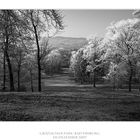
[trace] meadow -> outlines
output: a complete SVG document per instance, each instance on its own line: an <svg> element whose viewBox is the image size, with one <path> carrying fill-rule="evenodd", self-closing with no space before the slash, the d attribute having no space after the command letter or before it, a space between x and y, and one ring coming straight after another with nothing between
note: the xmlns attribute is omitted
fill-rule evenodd
<svg viewBox="0 0 140 140"><path fill-rule="evenodd" d="M70 77L69 77L68 73L61 73L63 74L58 74L51 77L47 77L47 79L42 79L43 88L44 88L42 92L0 92L0 120L3 121L140 121L140 110L139 112L140 105L140 95L139 91L134 89L131 93L127 89L117 90L114 91L110 86L110 88L103 85L99 85L95 88L91 85L82 85L78 84Z"/></svg>

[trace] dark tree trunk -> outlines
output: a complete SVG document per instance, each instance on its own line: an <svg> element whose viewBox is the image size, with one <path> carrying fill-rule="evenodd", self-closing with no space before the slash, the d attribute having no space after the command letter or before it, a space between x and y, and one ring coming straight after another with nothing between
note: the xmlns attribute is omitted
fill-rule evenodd
<svg viewBox="0 0 140 140"><path fill-rule="evenodd" d="M38 89L39 93L41 90L41 70L40 57L40 50L38 38L36 27L37 26L34 26L35 34L37 47L37 57L38 71Z"/></svg>
<svg viewBox="0 0 140 140"><path fill-rule="evenodd" d="M132 88L132 70L129 77L129 92L131 92Z"/></svg>
<svg viewBox="0 0 140 140"><path fill-rule="evenodd" d="M9 73L9 81L10 91L14 91L15 90L14 85L13 74L12 67L8 52L9 42L9 33L8 35L9 27L11 25L8 24L9 20L8 15L9 17L9 11L7 10L3 11L5 12L5 19L6 23L5 24L5 48L4 53L5 51L5 57L7 62Z"/></svg>
<svg viewBox="0 0 140 140"><path fill-rule="evenodd" d="M30 76L31 88L32 93L34 90L33 85L32 72L30 69Z"/></svg>
<svg viewBox="0 0 140 140"><path fill-rule="evenodd" d="M3 90L5 90L6 86L5 88L6 76L6 72L5 59L5 49L4 49L3 62Z"/></svg>
<svg viewBox="0 0 140 140"><path fill-rule="evenodd" d="M17 73L18 77L18 91L20 91L20 66L19 64Z"/></svg>
<svg viewBox="0 0 140 140"><path fill-rule="evenodd" d="M34 22L33 16L33 12L31 12L31 19L34 30L35 37L36 41L37 49L37 57L38 71L38 90L40 93L41 89L41 70L40 57L40 49L38 37L37 31L37 27Z"/></svg>
<svg viewBox="0 0 140 140"><path fill-rule="evenodd" d="M5 49L5 56L7 61L9 73L9 80L10 78L9 83L10 87L10 91L14 91L15 90L14 85L13 74L11 62L8 54L8 44L9 44L8 40L7 29L6 32L6 36Z"/></svg>
<svg viewBox="0 0 140 140"><path fill-rule="evenodd" d="M10 91L14 91L15 90L14 85L13 74L12 67L9 56L7 52L7 50L5 53L8 66L9 72L9 76L10 80L9 81L10 87Z"/></svg>
<svg viewBox="0 0 140 140"><path fill-rule="evenodd" d="M128 84L129 88L129 92L131 92L132 88L132 81L133 71L133 67L131 63L132 62L129 62L130 68L129 83L128 82L129 86Z"/></svg>

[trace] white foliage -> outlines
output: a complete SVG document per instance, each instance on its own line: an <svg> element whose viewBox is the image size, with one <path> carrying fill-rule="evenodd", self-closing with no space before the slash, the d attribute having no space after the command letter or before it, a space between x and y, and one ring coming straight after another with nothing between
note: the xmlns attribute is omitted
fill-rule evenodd
<svg viewBox="0 0 140 140"><path fill-rule="evenodd" d="M126 60L132 56L138 56L135 54L140 52L138 52L140 49L140 29L135 27L137 26L136 25L140 24L140 20L138 19L129 19L127 20L123 20L118 22L114 24L109 27L108 28L108 32L107 32L104 40L104 44L107 44L105 57L110 56L108 55L112 55L119 54L125 60Z"/></svg>
<svg viewBox="0 0 140 140"><path fill-rule="evenodd" d="M74 74L75 75L81 72L83 67L83 63L85 60L85 64L86 63L84 67L85 67L85 71L88 72L93 72L100 60L100 52L99 48L98 48L101 43L101 38L96 36L91 36L87 39L88 41L88 45L87 45L82 48L81 48L77 51L72 52L72 54L70 62L70 68L71 70Z"/></svg>
<svg viewBox="0 0 140 140"><path fill-rule="evenodd" d="M103 57L105 59L110 61L110 65L109 72L107 76L109 78L114 80L115 77L119 84L119 80L120 78L122 83L122 77L128 76L133 73L130 73L130 69L135 69L136 64L136 61L139 61L140 49L140 19L136 19L136 18L134 19L122 20L118 22L112 24L107 28L107 32L103 41L102 48L102 50L103 48L105 53Z"/></svg>

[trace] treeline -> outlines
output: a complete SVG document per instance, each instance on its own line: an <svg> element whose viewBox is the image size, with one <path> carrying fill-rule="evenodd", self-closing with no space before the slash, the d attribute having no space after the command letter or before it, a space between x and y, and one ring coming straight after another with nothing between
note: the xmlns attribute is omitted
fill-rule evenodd
<svg viewBox="0 0 140 140"><path fill-rule="evenodd" d="M140 19L138 18L132 18L134 19L122 20L111 24L107 29L107 31L104 37L93 36L88 39L88 45L85 46L77 51L72 52L72 54L70 64L70 69L76 81L80 82L81 83L92 83L94 87L96 87L96 83L99 82L103 83L107 82L111 82L113 88L122 88L124 84L125 85L129 85L127 86L130 92L132 89L132 85L135 84L140 85Z"/></svg>
<svg viewBox="0 0 140 140"><path fill-rule="evenodd" d="M49 38L56 34L59 30L63 30L64 26L63 25L63 20L62 22L63 17L60 10L0 10L0 69L1 87L3 90L18 91L25 89L25 86L20 84L23 82L26 83L30 82L32 92L34 89L33 84L33 80L37 78L38 91L41 91L41 79L44 60L50 51L48 43ZM47 37L44 40L43 36Z"/></svg>

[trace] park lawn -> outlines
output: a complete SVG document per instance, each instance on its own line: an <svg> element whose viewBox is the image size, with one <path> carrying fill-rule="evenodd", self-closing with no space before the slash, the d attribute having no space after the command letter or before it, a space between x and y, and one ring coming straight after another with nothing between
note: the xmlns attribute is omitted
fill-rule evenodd
<svg viewBox="0 0 140 140"><path fill-rule="evenodd" d="M0 120L3 121L140 121L140 98L138 90L131 93L123 90L121 91L114 91L99 87L100 88L96 88L85 86L65 86L61 87L57 86L50 86L40 93L36 92L32 93L33 92L0 92Z"/></svg>

